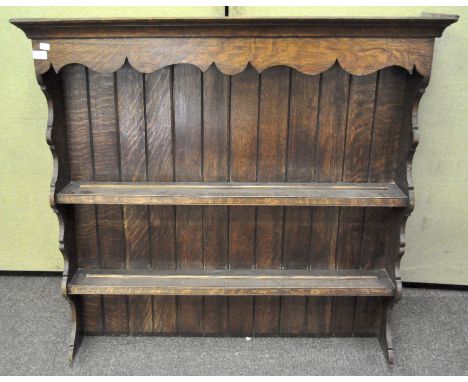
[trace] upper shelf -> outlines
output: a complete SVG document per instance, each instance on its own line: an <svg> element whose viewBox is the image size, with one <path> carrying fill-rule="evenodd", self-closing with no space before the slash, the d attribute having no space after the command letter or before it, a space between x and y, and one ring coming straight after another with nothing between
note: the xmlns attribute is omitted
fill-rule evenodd
<svg viewBox="0 0 468 382"><path fill-rule="evenodd" d="M291 206L349 206L372 207L408 207L408 198L395 183L233 183L200 183L196 182L182 183L159 183L133 182L129 183L97 182L72 182L57 194L57 204L129 204L152 205L250 205Z"/></svg>

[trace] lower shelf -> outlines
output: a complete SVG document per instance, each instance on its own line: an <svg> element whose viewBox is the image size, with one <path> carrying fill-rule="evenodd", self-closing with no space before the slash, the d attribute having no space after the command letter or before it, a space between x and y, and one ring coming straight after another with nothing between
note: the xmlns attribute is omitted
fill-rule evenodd
<svg viewBox="0 0 468 382"><path fill-rule="evenodd" d="M237 296L272 295L319 296L393 296L396 288L386 270L250 270L172 270L168 271L103 269L97 270L79 269L71 280L67 288L69 294L76 295L214 295Z"/></svg>

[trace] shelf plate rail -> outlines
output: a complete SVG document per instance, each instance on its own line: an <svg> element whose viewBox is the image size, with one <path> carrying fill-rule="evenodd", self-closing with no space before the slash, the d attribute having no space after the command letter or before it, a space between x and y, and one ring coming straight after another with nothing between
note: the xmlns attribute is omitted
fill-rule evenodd
<svg viewBox="0 0 468 382"><path fill-rule="evenodd" d="M68 286L68 293L83 295L213 295L236 296L273 295L317 296L394 296L395 287L388 273L384 270L201 270L197 271L187 270L132 270L102 269L98 270L80 269L76 273Z"/></svg>
<svg viewBox="0 0 468 382"><path fill-rule="evenodd" d="M57 204L123 204L146 205L243 205L298 206L349 206L372 207L406 207L408 203L408 197L395 183L237 183L233 182L221 183L183 182L177 183L123 182L118 183L108 182L70 182L57 196Z"/></svg>

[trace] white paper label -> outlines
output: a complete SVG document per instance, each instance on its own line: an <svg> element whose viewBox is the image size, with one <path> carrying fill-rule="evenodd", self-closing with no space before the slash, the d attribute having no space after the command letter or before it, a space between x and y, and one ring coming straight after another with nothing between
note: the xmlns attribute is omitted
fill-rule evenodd
<svg viewBox="0 0 468 382"><path fill-rule="evenodd" d="M42 43L42 41L39 45L39 49L42 50L44 50L49 51L50 49L50 44L48 43Z"/></svg>
<svg viewBox="0 0 468 382"><path fill-rule="evenodd" d="M32 54L33 58L33 59L42 60L47 60L47 51L43 51L33 50Z"/></svg>

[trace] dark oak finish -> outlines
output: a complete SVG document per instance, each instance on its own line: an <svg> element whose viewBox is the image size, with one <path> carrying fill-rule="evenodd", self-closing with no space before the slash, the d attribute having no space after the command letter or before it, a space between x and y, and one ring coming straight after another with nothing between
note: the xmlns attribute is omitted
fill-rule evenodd
<svg viewBox="0 0 468 382"><path fill-rule="evenodd" d="M70 360L76 350L82 333L95 335L334 336L370 335L378 337L390 362L394 353L389 324L392 306L401 296L400 260L405 251L405 223L415 204L410 164L418 141L417 109L430 75L434 41L457 16L425 15L419 18L391 19L223 19L11 20L31 37L33 50L42 50L43 59L34 59L38 81L48 100L47 141L55 158L50 201L60 220L60 246L65 262L62 290L71 305L73 327L70 345Z"/></svg>
<svg viewBox="0 0 468 382"><path fill-rule="evenodd" d="M153 39L143 38L120 39L106 38L64 39L46 39L51 45L47 60L35 60L36 72L42 74L52 66L56 72L65 66L78 61L92 70L103 73L115 72L127 61L140 73L150 73L173 64L189 64L197 66L200 70L205 71L214 63L223 74L232 75L240 73L250 64L256 71L261 72L273 66L285 65L296 69L305 74L318 74L328 69L338 61L339 65L349 73L355 75L365 75L396 64L412 73L416 71L424 76L429 76L432 62L433 38L371 38L329 37L322 39L316 37L240 38L174 38L162 37ZM33 49L39 49L39 41L33 43Z"/></svg>
<svg viewBox="0 0 468 382"><path fill-rule="evenodd" d="M327 270L323 271L275 270L186 270L146 271L124 270L116 271L103 269L95 270L85 270L79 269L67 287L70 294L87 295L211 295L245 295L249 296L262 295L318 295L333 296L337 295L352 296L394 296L395 288L390 277L385 270L373 270L367 271L345 270L341 271Z"/></svg>
<svg viewBox="0 0 468 382"><path fill-rule="evenodd" d="M88 70L89 99L89 113L92 124L92 144L95 161L94 166L95 180L104 182L121 180L120 171L118 140L116 129L118 117L115 108L117 96L114 92L116 84L114 74L101 74ZM97 206L97 232L99 240L100 263L101 267L116 268L125 268L125 240L121 206ZM128 330L127 297L113 297L103 296L102 307L104 322L104 332L111 334L126 334Z"/></svg>
<svg viewBox="0 0 468 382"><path fill-rule="evenodd" d="M169 67L145 76L146 149L147 159L147 174L149 182L170 182L174 180L174 164L173 160L174 148L172 140L173 128L172 114L173 80L173 69ZM149 206L149 214L150 254L152 267L159 269L174 269L176 265L175 216L175 206ZM153 333L161 335L177 334L177 298L173 296L154 296L153 301Z"/></svg>
<svg viewBox="0 0 468 382"><path fill-rule="evenodd" d="M57 196L57 202L61 204L83 204L151 205L231 205L284 206L350 206L373 207L408 207L408 198L395 183L305 183L265 182L258 183L238 182L215 183L203 182L154 183L144 182L72 182L63 189Z"/></svg>
<svg viewBox="0 0 468 382"><path fill-rule="evenodd" d="M355 37L378 37L382 36L397 37L440 37L445 28L457 20L459 16L424 13L420 17L392 18L238 18L233 17L225 18L197 18L187 19L155 18L127 19L123 18L93 19L11 19L12 23L22 29L30 39L53 38L61 38L112 37L116 38L135 37L148 37L169 36L180 37L187 36L194 37L269 36L279 37L284 36L303 36L326 37L334 36Z"/></svg>

